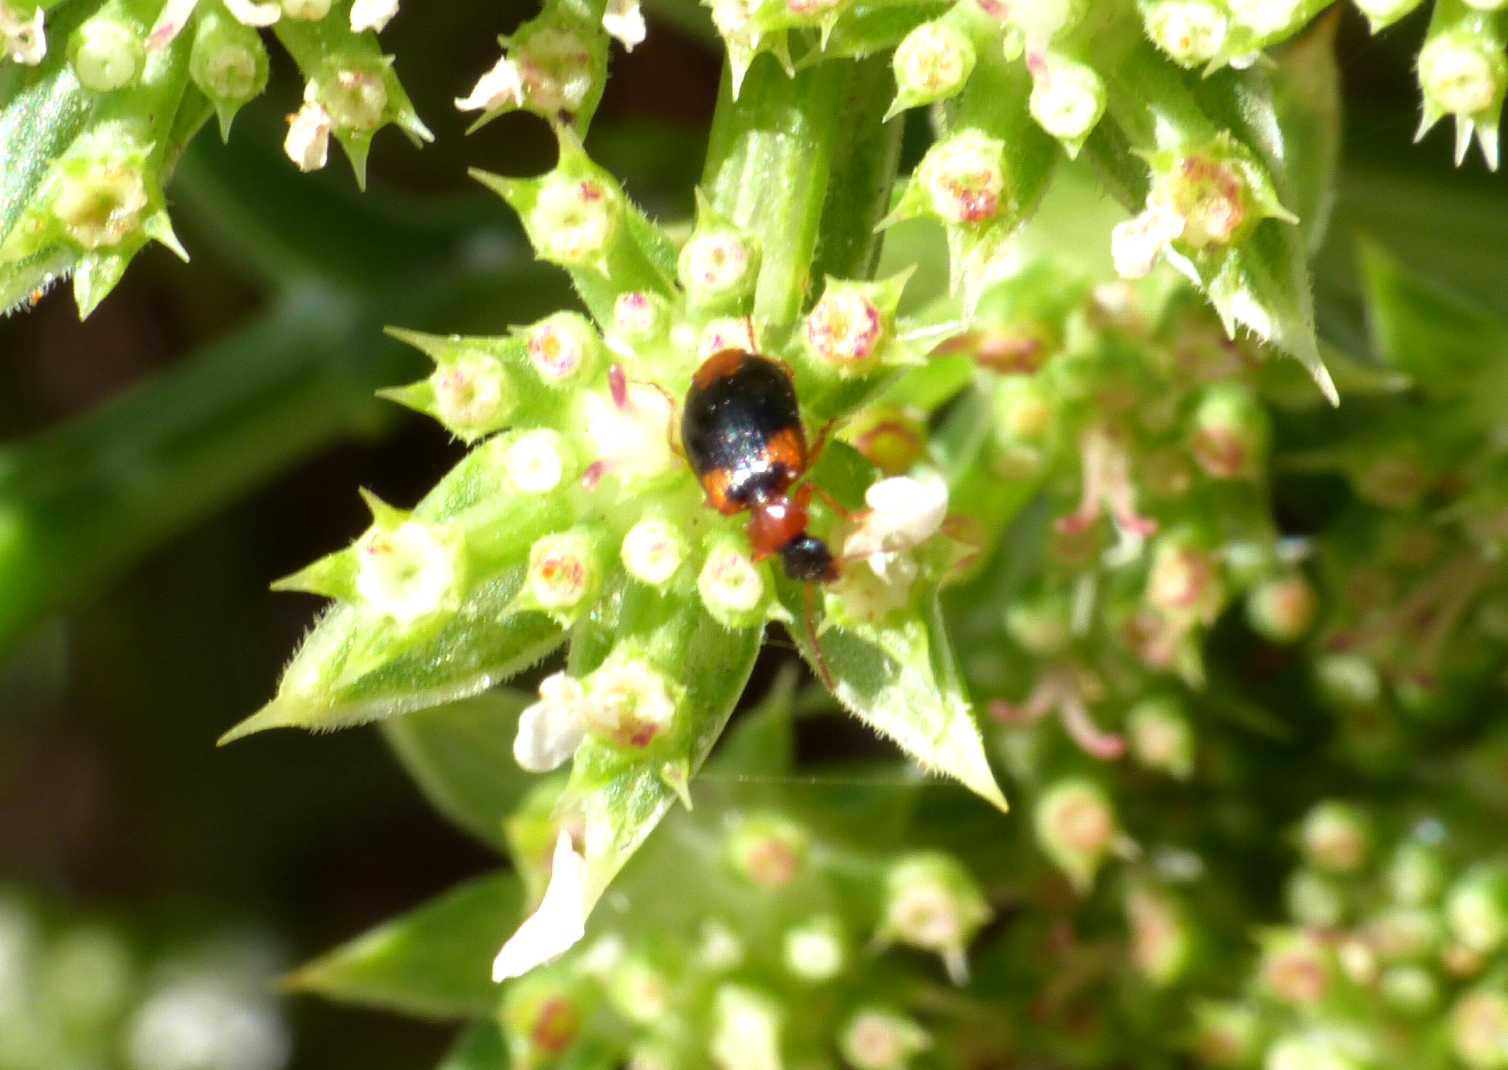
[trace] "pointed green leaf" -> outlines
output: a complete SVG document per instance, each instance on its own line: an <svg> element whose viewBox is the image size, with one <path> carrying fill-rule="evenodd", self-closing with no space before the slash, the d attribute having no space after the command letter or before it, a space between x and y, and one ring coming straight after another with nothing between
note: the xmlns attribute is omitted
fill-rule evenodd
<svg viewBox="0 0 1508 1070"><path fill-rule="evenodd" d="M828 629L820 634L821 656L831 674L837 699L863 722L896 744L925 770L950 776L1002 811L1009 809L992 771L944 626L935 595L925 608L885 622L882 626L856 626ZM799 621L804 613L803 596L798 586L787 583L780 588L788 610ZM792 629L792 636L808 661L819 665L806 629Z"/></svg>
<svg viewBox="0 0 1508 1070"><path fill-rule="evenodd" d="M517 920L522 900L517 878L509 872L465 882L410 913L383 924L300 968L285 981L294 990L316 993L332 1000L393 1009L414 1016L436 1019L489 1016L498 1006L499 990L489 979L488 964L494 950Z"/></svg>
<svg viewBox="0 0 1508 1070"><path fill-rule="evenodd" d="M798 676L794 664L783 668L758 706L739 715L708 764L708 770L722 776L780 776L790 774L795 759L794 706Z"/></svg>
<svg viewBox="0 0 1508 1070"><path fill-rule="evenodd" d="M431 804L446 818L502 853L508 851L503 825L534 780L519 767L511 752L519 714L533 697L516 691L503 689L382 723L382 731L402 764Z"/></svg>

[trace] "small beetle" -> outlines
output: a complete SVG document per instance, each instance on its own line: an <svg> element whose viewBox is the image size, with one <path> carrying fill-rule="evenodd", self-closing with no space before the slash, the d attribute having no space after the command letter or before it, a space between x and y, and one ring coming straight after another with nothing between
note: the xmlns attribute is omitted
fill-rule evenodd
<svg viewBox="0 0 1508 1070"><path fill-rule="evenodd" d="M799 582L830 582L838 578L838 564L826 544L807 531L811 485L802 483L793 495L788 493L816 458L808 450L794 387L788 369L770 358L730 348L708 358L696 372L682 408L681 430L683 449L713 508L728 516L750 510L750 535L757 560L779 553L788 577Z"/></svg>

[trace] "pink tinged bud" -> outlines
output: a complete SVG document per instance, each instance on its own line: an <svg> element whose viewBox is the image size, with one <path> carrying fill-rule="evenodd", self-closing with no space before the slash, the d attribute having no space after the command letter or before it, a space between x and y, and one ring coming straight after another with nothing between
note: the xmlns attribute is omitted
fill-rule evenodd
<svg viewBox="0 0 1508 1070"><path fill-rule="evenodd" d="M964 954L968 944L994 914L970 872L952 857L938 852L910 856L893 866L886 879L885 902L879 937L940 954L955 984L964 984L967 979L967 963Z"/></svg>
<svg viewBox="0 0 1508 1070"><path fill-rule="evenodd" d="M384 123L388 97L384 74L379 71L346 69L338 71L329 79L320 83L317 90L312 82L306 91L306 100L317 91L319 102L324 105L335 128L343 130L374 131Z"/></svg>
<svg viewBox="0 0 1508 1070"><path fill-rule="evenodd" d="M1179 904L1168 895L1153 888L1142 887L1131 890L1126 897L1126 908L1132 940L1132 959L1137 969L1155 985L1164 986L1174 983L1186 972L1193 958L1193 940Z"/></svg>
<svg viewBox="0 0 1508 1070"><path fill-rule="evenodd" d="M1062 869L1079 892L1087 891L1104 861L1110 856L1119 834L1115 814L1108 798L1100 788L1090 781L1078 778L1059 781L1050 786L1037 803L1034 818L1035 833L1039 844L1058 867Z"/></svg>
<svg viewBox="0 0 1508 1070"><path fill-rule="evenodd" d="M1270 423L1265 409L1252 391L1245 387L1233 384L1223 384L1209 389L1201 400L1193 416L1192 451L1201 468L1214 479L1251 479L1259 474L1265 462L1270 434Z"/></svg>
<svg viewBox="0 0 1508 1070"><path fill-rule="evenodd" d="M1208 552L1196 546L1171 539L1159 540L1147 580L1146 600L1153 607L1167 616L1210 624L1217 612L1223 596L1215 561Z"/></svg>
<svg viewBox="0 0 1508 1070"><path fill-rule="evenodd" d="M1080 443L1082 478L1081 500L1076 512L1057 519L1056 528L1062 534L1083 533L1092 528L1104 509L1108 509L1113 520L1123 533L1143 538L1156 531L1156 522L1139 514L1136 505L1137 490L1131 476L1129 456L1119 433L1103 428L1093 428L1085 433Z"/></svg>
<svg viewBox="0 0 1508 1070"><path fill-rule="evenodd" d="M698 578L698 592L709 613L726 627L735 628L749 627L762 617L767 588L762 570L734 539L723 539L715 542L709 552Z"/></svg>
<svg viewBox="0 0 1508 1070"><path fill-rule="evenodd" d="M1481 988L1466 994L1456 1001L1450 1015L1450 1042L1457 1057L1472 1070L1503 1070L1508 1067L1508 994L1495 988Z"/></svg>
<svg viewBox="0 0 1508 1070"><path fill-rule="evenodd" d="M1262 1024L1254 1010L1239 1004L1203 1004L1195 1008L1196 1021L1193 1048L1198 1061L1205 1066L1216 1068L1231 1068L1249 1066L1261 1051L1263 1036Z"/></svg>
<svg viewBox="0 0 1508 1070"><path fill-rule="evenodd" d="M978 225L994 219L1000 212L1006 187L1006 178L1003 166L1003 142L975 131L965 131L933 146L917 169L917 179L926 195L932 212L945 223L959 225Z"/></svg>
<svg viewBox="0 0 1508 1070"><path fill-rule="evenodd" d="M332 0L281 0L283 12L290 19L309 21L320 21L328 15L332 5Z"/></svg>
<svg viewBox="0 0 1508 1070"><path fill-rule="evenodd" d="M771 891L787 887L802 874L810 844L809 836L801 826L777 814L756 814L738 819L730 832L726 850L729 863L736 872L755 885Z"/></svg>
<svg viewBox="0 0 1508 1070"><path fill-rule="evenodd" d="M140 167L130 162L105 159L95 162L86 169L64 171L52 205L52 213L62 225L70 240L83 249L91 250L117 245L140 229L149 204L149 195Z"/></svg>
<svg viewBox="0 0 1508 1070"><path fill-rule="evenodd" d="M1266 991L1279 1001L1297 1007L1312 1007L1321 1002L1330 991L1334 977L1333 959L1328 951L1314 938L1303 932L1279 932L1268 939L1264 948L1259 970L1260 979Z"/></svg>
<svg viewBox="0 0 1508 1070"><path fill-rule="evenodd" d="M687 555L688 549L685 537L675 525L665 519L651 517L640 521L625 534L621 549L621 560L629 575L652 587L663 588L679 571Z"/></svg>
<svg viewBox="0 0 1508 1070"><path fill-rule="evenodd" d="M98 14L85 21L75 32L69 44L69 58L80 84L94 92L109 92L137 83L146 60L144 42L133 25L108 15Z"/></svg>
<svg viewBox="0 0 1508 1070"><path fill-rule="evenodd" d="M725 227L708 227L693 234L681 251L678 261L678 276L691 305L702 305L739 299L752 293L757 275L758 257L748 241L736 231Z"/></svg>
<svg viewBox="0 0 1508 1070"><path fill-rule="evenodd" d="M599 578L599 572L594 543L584 534L576 531L543 536L531 546L527 578L527 588L536 605L548 612L568 613L580 609L594 592Z"/></svg>
<svg viewBox="0 0 1508 1070"><path fill-rule="evenodd" d="M950 97L961 91L976 62L975 49L966 34L944 21L933 21L922 25L911 31L895 50L893 68L898 91L897 101L892 110L928 103Z"/></svg>
<svg viewBox="0 0 1508 1070"><path fill-rule="evenodd" d="M1372 846L1372 834L1369 821L1357 807L1342 802L1328 801L1318 805L1305 816L1300 828L1300 839L1306 857L1310 864L1326 872L1339 873L1356 872L1368 862Z"/></svg>
<svg viewBox="0 0 1508 1070"><path fill-rule="evenodd" d="M1309 581L1300 572L1260 582L1247 596L1246 609L1248 622L1257 633L1275 642L1290 643L1301 639L1312 626L1318 611L1318 596Z"/></svg>
<svg viewBox="0 0 1508 1070"><path fill-rule="evenodd" d="M647 662L640 659L611 660L586 678L586 726L595 736L622 748L643 749L672 725L676 712L676 704L665 676Z"/></svg>
<svg viewBox="0 0 1508 1070"><path fill-rule="evenodd" d="M704 326L696 349L701 360L728 349L738 349L748 352L759 352L760 348L752 320L746 317L739 318L725 317L712 320Z"/></svg>
<svg viewBox="0 0 1508 1070"><path fill-rule="evenodd" d="M435 398L435 413L440 422L467 441L504 426L517 405L516 391L502 363L489 354L474 351L461 353L455 360L439 365L429 379Z"/></svg>
<svg viewBox="0 0 1508 1070"><path fill-rule="evenodd" d="M602 344L600 338L587 320L578 314L563 312L552 316L529 329L526 338L526 349L531 364L542 379L549 385L560 385L583 380L594 373L601 357Z"/></svg>
<svg viewBox="0 0 1508 1070"><path fill-rule="evenodd" d="M882 1008L867 1007L858 1011L845 1025L839 1039L839 1048L847 1064L855 1070L906 1070L914 1056L930 1047L930 1038L924 1029L911 1019Z"/></svg>
<svg viewBox="0 0 1508 1070"><path fill-rule="evenodd" d="M376 524L356 544L357 570L355 589L363 607L407 627L456 606L463 563L463 546L459 534L445 527L409 519L392 527Z"/></svg>
<svg viewBox="0 0 1508 1070"><path fill-rule="evenodd" d="M1180 703L1168 698L1150 698L1137 703L1126 716L1132 758L1143 767L1183 781L1193 774L1196 755L1196 743L1193 728Z"/></svg>
<svg viewBox="0 0 1508 1070"><path fill-rule="evenodd" d="M848 423L841 434L842 439L850 444L868 461L887 476L899 475L911 469L921 457L926 447L926 429L923 423L906 410L879 405L865 407Z"/></svg>
<svg viewBox="0 0 1508 1070"><path fill-rule="evenodd" d="M582 107L593 87L595 77L592 52L588 42L574 31L546 26L516 38L508 54L480 79L468 97L456 101L457 109L493 111L508 107L526 107L545 114L574 113Z"/></svg>
<svg viewBox="0 0 1508 1070"><path fill-rule="evenodd" d="M537 236L541 255L566 267L600 267L617 235L620 224L621 206L617 193L595 178L575 178L555 173L545 179L530 217L530 232Z"/></svg>
<svg viewBox="0 0 1508 1070"><path fill-rule="evenodd" d="M43 10L39 7L34 8L29 15L23 17L0 0L0 59L8 59L23 65L34 66L39 65L45 57L47 49Z"/></svg>
<svg viewBox="0 0 1508 1070"><path fill-rule="evenodd" d="M1228 19L1220 5L1212 0L1162 0L1142 6L1145 28L1150 39L1165 53L1182 66L1191 67L1206 64L1221 53L1228 31Z"/></svg>
<svg viewBox="0 0 1508 1070"><path fill-rule="evenodd" d="M352 32L381 32L398 12L399 0L355 0L350 9L349 21Z"/></svg>
<svg viewBox="0 0 1508 1070"><path fill-rule="evenodd" d="M630 348L657 340L664 332L668 324L669 316L662 300L655 295L637 291L621 294L614 303L612 334L614 340L623 342Z"/></svg>
<svg viewBox="0 0 1508 1070"><path fill-rule="evenodd" d="M1232 163L1192 154L1177 161L1171 172L1154 180L1153 201L1161 200L1183 219L1183 230L1178 239L1195 251L1209 246L1233 244L1254 220L1246 181Z"/></svg>
<svg viewBox="0 0 1508 1070"><path fill-rule="evenodd" d="M869 369L877 359L885 331L884 316L875 302L858 290L831 286L807 317L805 323L805 337L808 348L819 360L842 373L852 374Z"/></svg>
<svg viewBox="0 0 1508 1070"><path fill-rule="evenodd" d="M327 164L329 141L333 123L331 116L322 105L316 102L307 102L289 120L289 130L284 143L285 153L301 171L308 172L323 168Z"/></svg>

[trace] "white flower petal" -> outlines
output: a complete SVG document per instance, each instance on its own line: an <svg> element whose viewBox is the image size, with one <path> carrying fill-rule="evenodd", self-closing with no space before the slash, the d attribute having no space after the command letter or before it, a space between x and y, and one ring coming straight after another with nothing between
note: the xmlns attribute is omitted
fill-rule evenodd
<svg viewBox="0 0 1508 1070"><path fill-rule="evenodd" d="M493 963L492 980L499 982L520 976L566 952L583 938L588 908L586 886L586 861L574 848L569 833L562 829L556 843L549 882L538 908L505 943Z"/></svg>
<svg viewBox="0 0 1508 1070"><path fill-rule="evenodd" d="M571 758L584 735L585 727L579 705L546 700L529 705L521 714L513 751L515 758L523 769L538 773L547 772L559 767Z"/></svg>
<svg viewBox="0 0 1508 1070"><path fill-rule="evenodd" d="M224 0L225 6L236 20L246 26L257 28L271 26L281 18L282 10L279 4L273 0L257 3L252 0Z"/></svg>
<svg viewBox="0 0 1508 1070"><path fill-rule="evenodd" d="M602 25L606 32L620 42L627 51L632 51L635 46L643 42L647 35L646 23L638 0L608 0L607 7L602 19Z"/></svg>
<svg viewBox="0 0 1508 1070"><path fill-rule="evenodd" d="M370 30L380 33L398 12L398 0L355 0L350 11L350 25L353 32L364 32Z"/></svg>
<svg viewBox="0 0 1508 1070"><path fill-rule="evenodd" d="M186 24L199 0L168 0L149 32L146 46L149 51L158 50L165 47L174 40Z"/></svg>
<svg viewBox="0 0 1508 1070"><path fill-rule="evenodd" d="M881 480L870 486L866 492L866 502L883 527L887 542L895 549L914 547L936 533L947 514L949 496L946 482L937 474L931 473L920 478L898 477Z"/></svg>
<svg viewBox="0 0 1508 1070"><path fill-rule="evenodd" d="M301 171L307 172L323 168L327 163L329 139L332 125L331 117L324 107L315 102L306 102L292 119L284 147L287 155Z"/></svg>
<svg viewBox="0 0 1508 1070"><path fill-rule="evenodd" d="M1115 226L1111 234L1112 256L1117 273L1123 278L1131 279L1144 277L1151 272L1157 260L1172 242L1182 235L1184 228L1184 219L1171 209L1153 204L1140 214Z"/></svg>
<svg viewBox="0 0 1508 1070"><path fill-rule="evenodd" d="M481 77L468 97L455 99L455 106L461 111L494 111L508 106L522 107L525 97L525 90L519 67L504 55L493 67Z"/></svg>

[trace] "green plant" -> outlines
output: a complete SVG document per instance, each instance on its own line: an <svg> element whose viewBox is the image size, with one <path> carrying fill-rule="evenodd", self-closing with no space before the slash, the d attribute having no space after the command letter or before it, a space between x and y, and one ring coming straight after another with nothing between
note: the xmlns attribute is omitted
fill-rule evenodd
<svg viewBox="0 0 1508 1070"><path fill-rule="evenodd" d="M431 358L432 374L382 395L437 419L468 451L411 511L369 495L367 532L277 585L332 598L267 706L226 735L377 722L435 806L513 862L305 968L293 981L328 995L476 1022L446 1065L807 1066L985 1065L1028 1054L1066 1065L1170 1065L1191 1047L1215 1065L1382 1067L1405 1036L1412 1066L1500 1066L1508 1018L1497 962L1500 897L1489 832L1503 800L1485 789L1432 795L1493 751L1485 709L1503 646L1503 321L1415 274L1370 239L1359 254L1369 336L1338 299L1335 332L1317 333L1312 272L1335 207L1340 102L1329 4L1265 1L713 3L726 61L692 220L656 223L584 146L606 84L610 34L632 48L645 34L635 5L549 0L457 107L488 120L523 109L553 124L557 165L535 179L474 173L517 214L537 258L567 275L584 312L566 310L522 264L476 266L448 236L376 205L345 255L247 219L241 247L289 288L267 324L228 348L252 357L283 339L336 352L402 312L388 333ZM70 3L0 10L15 62L0 68L0 137L21 164L0 177L0 300L13 304L70 270L81 312L95 308L148 238L178 248L164 207L163 178L211 112L222 128L267 82L259 25L271 23L307 81L284 148L300 170L318 169L333 133L362 177L370 137L387 124L428 136L374 38L397 4ZM771 354L790 366L809 435L835 434L813 469L812 527L840 553L841 578L820 588L794 583L752 552L746 518L713 512L677 447L677 409L702 361L728 348ZM0 474L0 579L14 587L10 632L60 598L47 581L87 553L96 575L174 525L225 471L213 452L169 471L164 493L123 492L140 519L105 553L85 549L117 515L109 464L75 465L131 435L161 447L126 405L117 418L20 449ZM1437 0L1417 62L1427 128L1453 115L1459 161L1474 137L1493 168L1507 71L1500 4ZM838 767L845 788L802 797L792 733L843 708L977 800L888 762ZM1381 827L1441 875L1475 860L1449 898L1406 898L1417 928L1451 933L1390 965L1373 922L1399 905L1368 865ZM782 681L722 741L772 622L781 624L830 690ZM457 289L494 285L510 278L544 317L504 335L419 332L461 328ZM1343 793L1301 825L1306 861L1284 888L1294 925L1267 936L1249 986L1225 966L1276 908L1283 835L1309 802ZM930 107L930 140L902 175L902 112ZM382 267L403 246L437 267L426 288ZM289 372L287 413L321 409L303 366ZM499 687L565 648L531 695ZM1377 30L1417 5L1360 4ZM247 452L247 481L297 443ZM333 362L343 398L368 384ZM1008 814L996 767L1026 814ZM1503 248L1501 222L1471 218Z"/></svg>

